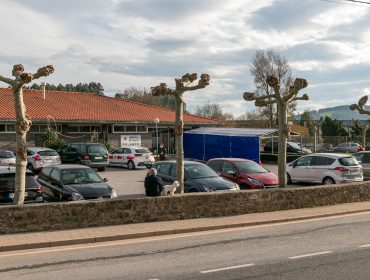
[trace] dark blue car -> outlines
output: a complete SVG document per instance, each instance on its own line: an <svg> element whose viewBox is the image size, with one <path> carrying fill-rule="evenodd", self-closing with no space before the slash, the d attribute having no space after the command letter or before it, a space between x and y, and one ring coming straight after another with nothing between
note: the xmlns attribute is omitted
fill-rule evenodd
<svg viewBox="0 0 370 280"><path fill-rule="evenodd" d="M191 161L185 161L184 163L185 175L184 173L185 192L202 192L225 191L234 191L239 190L239 186L235 183L228 180L222 177L205 164L197 162ZM156 168L158 172L158 176L162 178L164 184L172 184L176 179L176 161L162 161L154 164L153 168Z"/></svg>

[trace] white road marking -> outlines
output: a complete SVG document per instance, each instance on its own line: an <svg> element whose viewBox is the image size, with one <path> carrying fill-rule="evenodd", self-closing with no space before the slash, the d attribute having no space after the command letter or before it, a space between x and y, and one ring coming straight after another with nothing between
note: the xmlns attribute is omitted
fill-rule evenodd
<svg viewBox="0 0 370 280"><path fill-rule="evenodd" d="M333 252L331 251L324 251L322 252L311 253L309 254L301 255L289 257L289 259L297 259L301 258L310 257L314 256L328 254Z"/></svg>
<svg viewBox="0 0 370 280"><path fill-rule="evenodd" d="M236 269L246 267L250 267L256 265L253 263L249 263L251 264L246 264L233 266L220 268L209 270L201 271L199 272L203 274L217 272L222 271Z"/></svg>
<svg viewBox="0 0 370 280"><path fill-rule="evenodd" d="M370 247L370 244L366 244L362 245L359 245L360 248L363 248Z"/></svg>
<svg viewBox="0 0 370 280"><path fill-rule="evenodd" d="M134 239L129 239L123 240L102 242L96 243L89 243L82 245L70 245L46 248L30 249L18 251L0 252L0 258L7 257L27 255L38 254L44 254L57 252L78 250L85 249L91 249L103 247L110 247L114 246L157 241L191 237L196 236L200 236L213 234L218 233L223 233L241 231L248 229L254 229L272 227L292 224L296 224L308 222L313 222L322 220L335 219L352 216L365 215L370 213L368 212L359 212L361 213L348 214L319 218L312 218L305 220L301 220L286 222L265 224L261 225L249 226L242 226L240 227L205 231L201 232L173 234L161 236L151 237L146 237Z"/></svg>

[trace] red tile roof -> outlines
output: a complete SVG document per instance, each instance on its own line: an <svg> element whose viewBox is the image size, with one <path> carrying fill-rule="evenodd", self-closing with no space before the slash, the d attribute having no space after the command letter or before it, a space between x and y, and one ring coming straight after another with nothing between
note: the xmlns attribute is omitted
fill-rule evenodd
<svg viewBox="0 0 370 280"><path fill-rule="evenodd" d="M153 118L159 118L161 122L175 122L175 111L163 108L106 96L101 96L87 93L56 91L46 91L46 97L44 100L42 90L34 90L24 89L23 91L27 114L34 120L45 120L49 118L54 118L55 120L76 121L91 121L136 122L153 122ZM15 115L12 90L9 88L0 88L0 119L15 119ZM201 123L206 124L219 123L216 120L200 117L188 114L184 114L184 123Z"/></svg>

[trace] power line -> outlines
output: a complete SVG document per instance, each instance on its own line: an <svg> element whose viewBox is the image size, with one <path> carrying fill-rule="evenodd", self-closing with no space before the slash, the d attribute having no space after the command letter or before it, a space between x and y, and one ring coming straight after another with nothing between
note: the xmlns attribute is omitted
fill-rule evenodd
<svg viewBox="0 0 370 280"><path fill-rule="evenodd" d="M370 5L370 2L355 0L344 0L342 1L352 2L364 4L366 4Z"/></svg>
<svg viewBox="0 0 370 280"><path fill-rule="evenodd" d="M352 3L348 3L332 0L320 0L320 1L333 3L345 5L356 6L361 7L365 7L367 6L361 5L360 5ZM365 3L370 5L370 2L364 2ZM362 2L364 1L355 1L358 2ZM344 0L342 1L346 1L348 0ZM350 2L352 2L351 0ZM354 0L353 2L355 2ZM367 8L369 8L368 6Z"/></svg>

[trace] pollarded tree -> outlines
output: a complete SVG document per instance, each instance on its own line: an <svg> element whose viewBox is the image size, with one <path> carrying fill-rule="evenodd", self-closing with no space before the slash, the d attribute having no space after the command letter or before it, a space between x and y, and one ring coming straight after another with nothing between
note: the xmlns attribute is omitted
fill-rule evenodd
<svg viewBox="0 0 370 280"><path fill-rule="evenodd" d="M268 94L260 96L256 96L255 93L247 92L243 93L243 98L248 101L255 101L255 105L258 107L262 107L266 106L270 104L277 104L278 116L279 143L278 144L278 169L279 187L282 188L286 187L286 156L287 154L286 149L287 143L287 139L289 135L289 128L287 118L288 105L293 102L300 100L308 100L308 95L306 94L300 97L296 97L299 91L309 85L305 79L296 78L294 82L289 88L288 92L282 92L280 87L278 77L270 76L266 79L266 83L274 90L274 94Z"/></svg>
<svg viewBox="0 0 370 280"><path fill-rule="evenodd" d="M24 85L29 83L33 80L52 74L54 70L53 66L49 65L38 69L38 70L35 74L29 73L25 73L23 65L19 64L13 66L12 74L15 78L13 79L0 76L0 81L8 84L12 87L13 93L16 117L16 166L15 189L15 193L14 204L23 204L25 193L25 179L27 159L27 155L26 136L32 124L32 121L26 113L26 109L23 100L23 89Z"/></svg>
<svg viewBox="0 0 370 280"><path fill-rule="evenodd" d="M165 83L161 83L160 85L150 88L153 96L160 96L167 95L171 96L175 99L176 105L176 118L174 127L176 144L177 165L176 174L177 180L180 184L181 193L185 192L184 191L184 163L183 140L183 110L184 106L183 95L186 91L192 91L204 88L209 85L210 77L208 74L202 74L199 80L197 85L190 86L197 78L197 73L190 74L188 73L180 78L176 78L175 81L176 85L175 89L169 89Z"/></svg>
<svg viewBox="0 0 370 280"><path fill-rule="evenodd" d="M358 104L352 104L350 107L351 110L355 110L357 109L360 114L363 114L370 115L370 111L365 109L364 107L368 100L368 96L363 96L358 102ZM366 145L366 136L369 125L367 124L363 126L363 142L364 148Z"/></svg>

